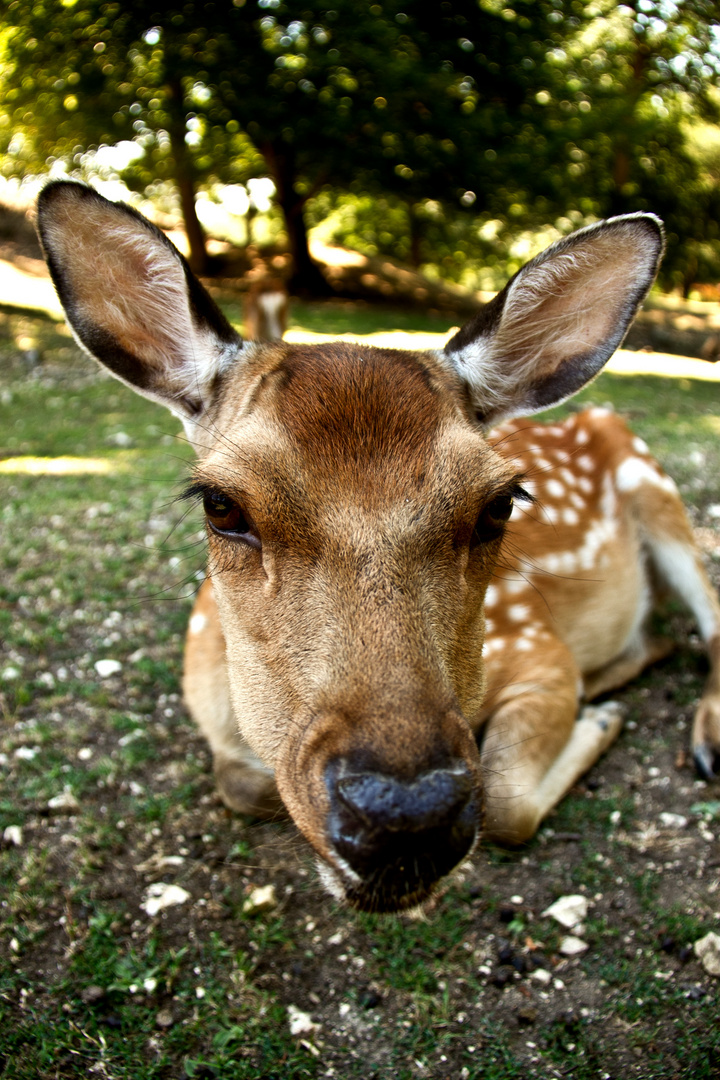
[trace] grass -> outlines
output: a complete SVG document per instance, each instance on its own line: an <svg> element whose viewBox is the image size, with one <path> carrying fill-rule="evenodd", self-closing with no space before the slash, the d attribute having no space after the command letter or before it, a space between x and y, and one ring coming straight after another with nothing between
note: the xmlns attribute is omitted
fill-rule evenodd
<svg viewBox="0 0 720 1080"><path fill-rule="evenodd" d="M357 916L335 907L317 886L310 856L283 822L253 825L228 815L215 798L208 752L181 707L179 681L185 625L204 556L198 519L173 501L187 474L191 455L169 415L101 374L75 350L65 331L49 322L7 317L0 326L0 457L17 465L0 473L0 832L20 826L23 840L0 845L0 1078L50 1080L95 1075L136 1080L283 1078L522 1078L623 1076L709 1078L718 1074L717 986L685 952L717 923L712 846L698 830L718 830L717 791L673 767L703 680L702 664L691 642L623 695L634 729L558 809L536 839L519 852L488 848L465 868L425 921ZM697 525L713 527L708 508L720 501L720 390L712 383L604 375L579 400L614 403L677 479ZM296 307L295 321L312 331L370 333L388 326L437 333L447 324L410 313L341 305ZM590 949L580 960L566 961L559 951L563 933L542 913L559 894L581 891L592 901L585 932ZM150 883L176 883L190 895L186 902L149 919L141 906ZM691 821L676 845L652 829L660 809L681 809ZM279 905L270 913L249 917L242 908L251 888L273 882ZM291 1004L321 1027L293 1036L287 1022ZM20 336L40 348L42 364L28 370L15 343ZM119 660L121 671L103 678L94 665L105 658ZM77 804L52 810L50 801L66 792ZM50 471L43 459L63 459L65 471ZM547 985L532 978L542 965L552 976ZM649 769L658 768L657 787L648 787Z"/></svg>

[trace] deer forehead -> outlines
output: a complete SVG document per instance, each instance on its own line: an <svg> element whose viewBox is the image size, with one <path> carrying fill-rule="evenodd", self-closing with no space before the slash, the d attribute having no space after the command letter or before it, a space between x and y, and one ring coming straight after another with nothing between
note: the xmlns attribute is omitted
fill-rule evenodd
<svg viewBox="0 0 720 1080"><path fill-rule="evenodd" d="M260 359L250 377L239 368L223 386L209 432L213 443L202 456L199 474L203 479L250 503L249 510L322 518L329 527L360 511L380 516L383 522L452 524L459 517L471 514L515 480L518 469L491 448L470 416L458 387L430 358L420 354L356 347L341 343L326 347L276 346L257 351Z"/></svg>

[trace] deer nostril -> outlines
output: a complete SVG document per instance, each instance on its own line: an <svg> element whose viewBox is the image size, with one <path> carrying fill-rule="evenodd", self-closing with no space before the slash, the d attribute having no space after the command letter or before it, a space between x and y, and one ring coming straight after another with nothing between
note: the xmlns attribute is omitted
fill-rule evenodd
<svg viewBox="0 0 720 1080"><path fill-rule="evenodd" d="M367 910L390 911L416 904L428 896L436 882L452 870L471 848L480 825L473 772L464 762L455 762L449 767L429 770L408 781L375 771L349 772L346 763L336 761L328 768L327 781L331 805L328 821L328 837L334 849L356 878L347 891L348 899L356 906Z"/></svg>
<svg viewBox="0 0 720 1080"><path fill-rule="evenodd" d="M456 817L471 797L473 790L473 777L468 767L461 763L453 768L431 770L408 782L381 773L367 772L343 776L337 780L337 793L342 801L368 829L414 833L448 824Z"/></svg>

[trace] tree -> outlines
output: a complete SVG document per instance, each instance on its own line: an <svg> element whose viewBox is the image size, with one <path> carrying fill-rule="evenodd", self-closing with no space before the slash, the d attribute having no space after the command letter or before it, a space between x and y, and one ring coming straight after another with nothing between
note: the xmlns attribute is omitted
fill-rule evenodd
<svg viewBox="0 0 720 1080"><path fill-rule="evenodd" d="M315 291L323 284L309 256L303 211L308 198L328 180L340 187L362 182L369 190L396 190L412 205L428 196L466 205L502 200L514 145L523 145L526 159L532 142L536 60L525 63L578 24L576 0L520 0L512 11L489 0L444 2L434 20L422 0L380 5L361 0L339 0L330 7L315 0L251 0L232 4L196 3L155 11L137 0L122 4L93 0L66 5L50 0L27 5L16 0L9 7L5 109L11 125L24 133L10 147L15 169L36 165L51 153L75 162L85 149L129 136L141 141L152 169L172 174L179 190L194 264L202 269L204 238L193 207L196 183L228 174L227 141L246 133L262 157L263 167L275 181L295 263L295 283ZM244 174L262 169L245 144ZM538 68L543 87L547 72Z"/></svg>

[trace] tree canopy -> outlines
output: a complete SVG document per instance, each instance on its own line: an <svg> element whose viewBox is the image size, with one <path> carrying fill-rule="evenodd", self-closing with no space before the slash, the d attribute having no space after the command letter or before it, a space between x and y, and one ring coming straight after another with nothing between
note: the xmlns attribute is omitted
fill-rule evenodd
<svg viewBox="0 0 720 1080"><path fill-rule="evenodd" d="M590 4L572 0L452 0L391 0L382 4L359 0L221 0L154 9L143 0L11 0L0 19L0 149L4 173L43 172L49 159L62 159L70 170L81 169L88 151L132 138L144 153L125 170L129 181L141 187L170 177L180 196L194 264L204 269L204 236L194 206L198 186L271 176L294 257L295 286L317 291L323 283L307 251L307 203L327 188L375 197L388 193L405 205L416 260L428 235L428 199L451 224L467 214L510 219L529 226L571 212L581 218L649 207L667 218L671 235L669 273L686 279L697 271L708 243L716 238L707 220L717 207L717 181L692 149L692 125L717 121L720 23L713 0L598 0Z"/></svg>

